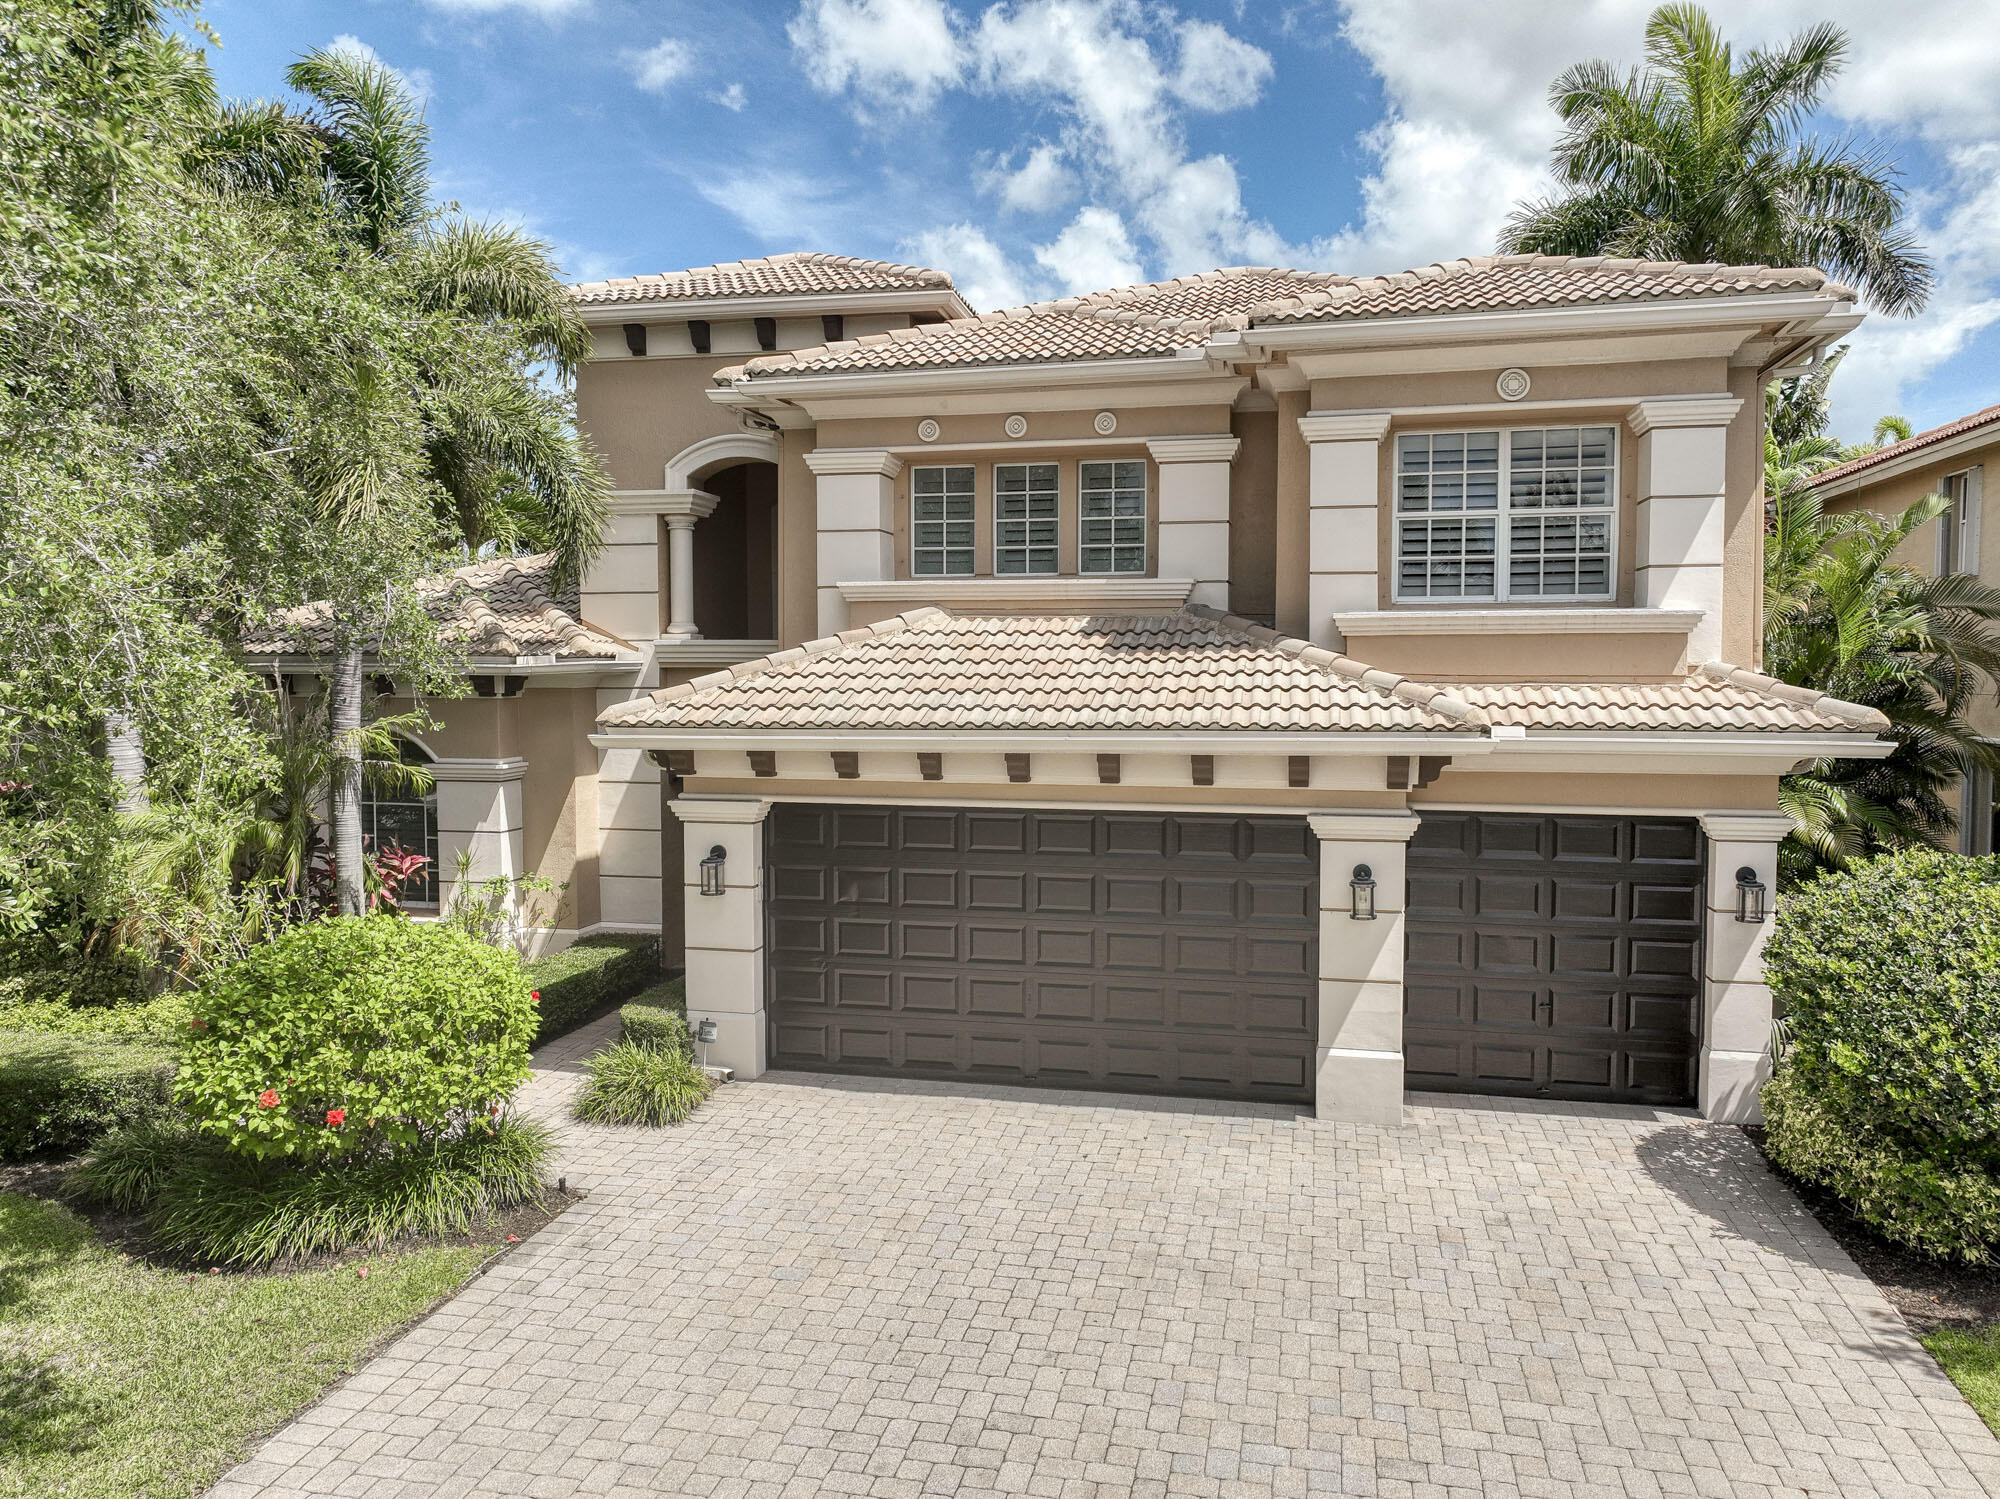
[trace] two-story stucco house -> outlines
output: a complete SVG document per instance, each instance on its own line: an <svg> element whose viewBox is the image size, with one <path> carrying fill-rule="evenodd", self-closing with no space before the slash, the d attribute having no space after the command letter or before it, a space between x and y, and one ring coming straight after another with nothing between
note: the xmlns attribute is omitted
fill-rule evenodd
<svg viewBox="0 0 2000 1499"><path fill-rule="evenodd" d="M780 1067L1311 1103L1324 1118L1393 1120L1407 1086L1611 1101L1694 1102L1720 1120L1752 1117L1772 1018L1757 954L1776 861L1778 776L1806 757L1882 753L1879 716L1759 676L1762 386L1856 326L1855 296L1812 271L1524 257L1465 260L1383 279L1243 267L973 317L938 272L805 254L578 287L597 353L579 379L580 414L621 490L609 543L574 600L553 600L532 561L466 570L450 618L476 642L486 696L437 708L439 844L572 881L563 931L655 926L686 967L691 1015L717 1022L713 1057L746 1077Z"/></svg>
<svg viewBox="0 0 2000 1499"><path fill-rule="evenodd" d="M2000 586L2000 528L1981 525L1985 499L1984 473L1990 466L2000 473L2000 405L1992 406L1825 470L1811 482L1831 513L1864 509L1888 516L1900 515L1918 500L1935 493L1949 502L1943 513L1912 536L1900 549L1899 560L1931 576L1954 572L1974 575L1990 586ZM1992 775L1981 770L1961 783L1959 803L1959 850L1967 855L2000 852L2000 813ZM1982 737L2000 741L2000 704L1985 696L1968 709L1969 721Z"/></svg>

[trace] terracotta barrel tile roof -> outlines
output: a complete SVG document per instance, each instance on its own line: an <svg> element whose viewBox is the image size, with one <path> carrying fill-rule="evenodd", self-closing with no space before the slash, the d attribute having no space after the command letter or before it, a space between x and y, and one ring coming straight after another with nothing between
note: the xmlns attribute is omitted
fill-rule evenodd
<svg viewBox="0 0 2000 1499"><path fill-rule="evenodd" d="M576 600L559 596L553 585L553 554L497 559L459 568L444 576L419 581L417 587L428 613L438 621L443 638L476 658L554 655L560 660L605 660L634 657L636 648L575 618ZM315 656L329 654L335 646L329 607L320 602L281 612L267 626L248 632L242 646L249 656Z"/></svg>
<svg viewBox="0 0 2000 1499"><path fill-rule="evenodd" d="M1444 684L1416 682L1237 618L1194 606L1172 614L1140 616L959 616L934 606L734 666L608 709L599 720L608 728L728 730L1093 730L1483 733L1487 725L1625 731L1858 731L1885 726L1880 715L1720 663L1681 681L1640 684Z"/></svg>
<svg viewBox="0 0 2000 1499"><path fill-rule="evenodd" d="M818 252L794 252L761 258L583 284L571 287L571 297L584 304L597 304L665 300L693 300L795 294L953 289L951 277L943 271Z"/></svg>
<svg viewBox="0 0 2000 1499"><path fill-rule="evenodd" d="M1954 437L1991 425L2000 424L2000 405L1993 405L1823 470L1808 481L1813 486L1823 485L1921 452Z"/></svg>
<svg viewBox="0 0 2000 1499"><path fill-rule="evenodd" d="M1360 681L1355 663L1211 611L1196 609L1151 616L957 616L934 607L706 676L608 710L599 720L608 726L722 729L1044 729L1477 731L1470 714L1429 688L1406 693Z"/></svg>
<svg viewBox="0 0 2000 1499"><path fill-rule="evenodd" d="M1171 356L1179 349L1199 347L1220 332L1260 327L1457 313L1725 297L1767 292L1828 290L1852 298L1817 270L1654 262L1593 257L1508 256L1468 258L1393 275L1367 278L1265 267L1224 268L1163 282L1126 287L757 358L717 373L718 382L869 370L936 369L1076 360Z"/></svg>

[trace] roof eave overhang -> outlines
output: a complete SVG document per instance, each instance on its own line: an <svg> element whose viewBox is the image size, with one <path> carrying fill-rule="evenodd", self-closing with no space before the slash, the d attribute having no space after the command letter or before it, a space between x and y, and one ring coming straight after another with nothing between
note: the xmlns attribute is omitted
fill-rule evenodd
<svg viewBox="0 0 2000 1499"><path fill-rule="evenodd" d="M1219 353L1238 347L1293 352L1342 348L1566 336L1580 331L1608 335L1676 328L1757 327L1776 321L1801 334L1852 313L1853 303L1817 294L1679 299L1594 306L1454 313L1428 316L1382 317L1265 325L1221 334L1209 346ZM1841 331L1859 322L1856 316Z"/></svg>
<svg viewBox="0 0 2000 1499"><path fill-rule="evenodd" d="M929 392L1097 384L1116 381L1202 380L1228 369L1226 360L1210 360L1203 349L1191 348L1181 355L879 370L859 370L848 373L797 375L778 373L742 377L710 391L713 400L762 394L781 399L874 395L911 390Z"/></svg>
<svg viewBox="0 0 2000 1499"><path fill-rule="evenodd" d="M784 293L702 298L635 298L621 301L580 303L578 311L587 325L602 326L648 320L718 320L749 317L916 312L942 312L950 319L975 315L959 294L950 288L920 288L900 291Z"/></svg>
<svg viewBox="0 0 2000 1499"><path fill-rule="evenodd" d="M646 664L648 657L634 651L611 657L558 657L553 663L537 659L526 662L514 657L467 657L462 669L466 675L521 675L536 676L623 673ZM243 658L246 667L268 671L317 671L329 668L333 663L333 656L293 653L245 652ZM371 653L363 656L364 667L379 665L379 659Z"/></svg>
<svg viewBox="0 0 2000 1499"><path fill-rule="evenodd" d="M1517 737L1496 738L1494 761L1485 768L1555 773L1593 773L1692 775L1784 775L1811 761L1828 758L1879 759L1893 752L1894 744L1866 731L1781 730L1530 730Z"/></svg>
<svg viewBox="0 0 2000 1499"><path fill-rule="evenodd" d="M1064 753L1079 752L1364 755L1414 755L1448 753L1454 757L1489 754L1495 745L1480 730L1343 731L1315 730L1279 731L1110 729L938 729L768 730L671 728L607 723L590 740L595 747L701 751L908 751L914 748L990 752L1004 749Z"/></svg>
<svg viewBox="0 0 2000 1499"><path fill-rule="evenodd" d="M2000 415L1993 420L1968 430L1864 467L1846 475L1826 476L1811 481L1811 486L1824 498L1835 498L1923 469L1950 462L1957 457L1988 447L2000 446Z"/></svg>

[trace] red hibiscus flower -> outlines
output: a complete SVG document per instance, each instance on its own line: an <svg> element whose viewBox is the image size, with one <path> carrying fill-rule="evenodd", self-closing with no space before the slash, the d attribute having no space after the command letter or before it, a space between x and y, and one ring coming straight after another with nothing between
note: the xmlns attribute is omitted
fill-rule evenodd
<svg viewBox="0 0 2000 1499"><path fill-rule="evenodd" d="M204 1030L206 1027L205 1021L197 1018L190 1022L190 1029L198 1032Z"/></svg>
<svg viewBox="0 0 2000 1499"><path fill-rule="evenodd" d="M343 1125L346 1116L344 1109L335 1107L326 1113L326 1122L329 1127L337 1129Z"/></svg>
<svg viewBox="0 0 2000 1499"><path fill-rule="evenodd" d="M538 990L531 990L530 1001L538 1003L541 997L540 991Z"/></svg>
<svg viewBox="0 0 2000 1499"><path fill-rule="evenodd" d="M257 1104L260 1109L268 1109L276 1107L280 1101L278 1093L274 1090L267 1088L258 1095Z"/></svg>

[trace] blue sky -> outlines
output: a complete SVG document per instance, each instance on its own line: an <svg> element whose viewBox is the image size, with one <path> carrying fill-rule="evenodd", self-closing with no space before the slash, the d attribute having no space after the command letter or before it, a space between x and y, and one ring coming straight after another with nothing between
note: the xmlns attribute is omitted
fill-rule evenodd
<svg viewBox="0 0 2000 1499"><path fill-rule="evenodd" d="M983 307L1234 263L1279 263L1370 274L1486 250L1512 202L1537 190L1556 123L1542 100L1549 78L1575 59L1638 60L1644 0L1180 0L459 0L209 0L204 13L223 43L212 59L224 90L239 97L280 94L285 63L312 45L364 46L404 73L427 99L439 188L473 214L522 223L553 243L568 273L587 280L807 247L942 266ZM1739 45L1770 44L1819 19L1848 27L1853 55L1815 129L1875 141L1903 168L1918 228L1940 264L1939 294L1917 320L1871 319L1835 386L1837 427L1851 439L1892 410L1925 427L2000 400L2000 28L1977 0L1907 0L1887 35L1875 0L1756 0L1714 9Z"/></svg>

